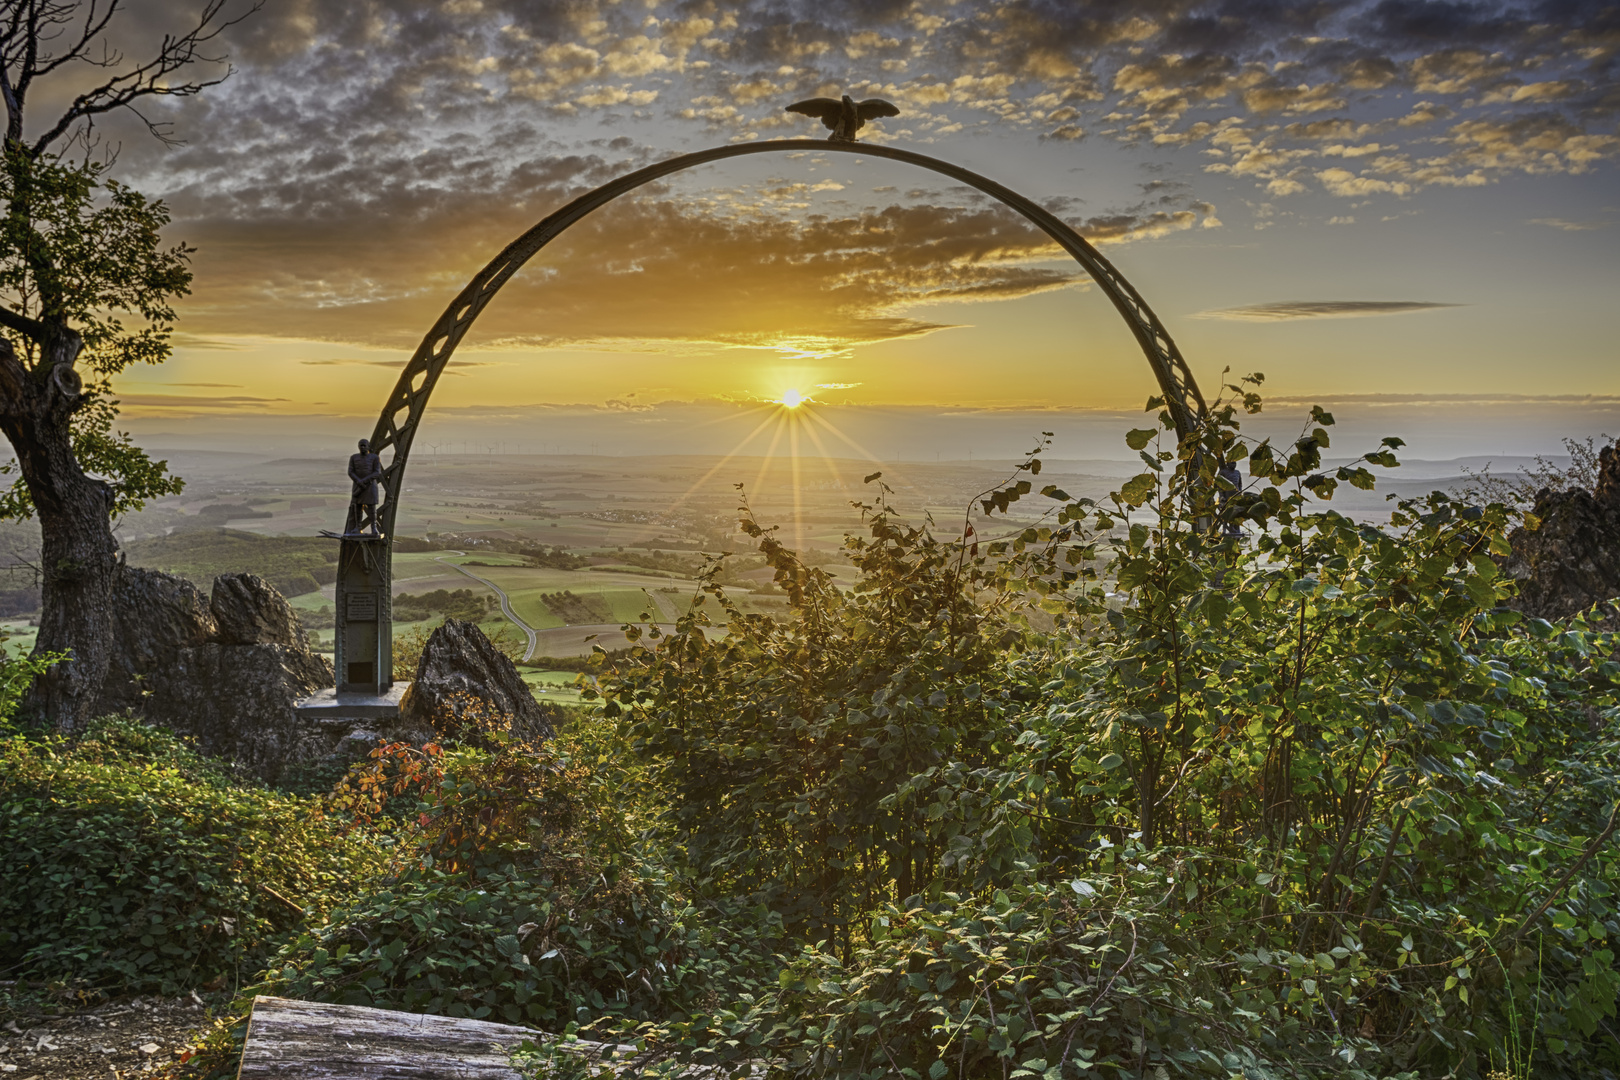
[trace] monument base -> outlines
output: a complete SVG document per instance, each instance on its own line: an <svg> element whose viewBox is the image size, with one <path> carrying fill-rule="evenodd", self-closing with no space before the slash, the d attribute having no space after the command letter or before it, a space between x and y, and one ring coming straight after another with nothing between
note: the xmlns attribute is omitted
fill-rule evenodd
<svg viewBox="0 0 1620 1080"><path fill-rule="evenodd" d="M295 712L301 718L318 720L332 718L376 719L392 720L400 717L400 700L410 684L406 682L396 682L381 694L366 692L340 692L334 688L323 689L295 705Z"/></svg>

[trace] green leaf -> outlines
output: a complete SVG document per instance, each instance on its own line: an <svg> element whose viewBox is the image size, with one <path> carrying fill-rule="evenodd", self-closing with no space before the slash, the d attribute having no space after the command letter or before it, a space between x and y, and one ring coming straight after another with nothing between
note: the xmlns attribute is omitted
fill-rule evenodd
<svg viewBox="0 0 1620 1080"><path fill-rule="evenodd" d="M1136 451L1142 450L1157 437L1158 433L1156 429L1133 429L1126 434L1126 441L1129 448Z"/></svg>
<svg viewBox="0 0 1620 1080"><path fill-rule="evenodd" d="M1133 507L1141 505L1153 497L1157 490L1157 477L1152 473L1144 473L1136 476L1122 486L1119 493L1120 499L1125 505Z"/></svg>
<svg viewBox="0 0 1620 1080"><path fill-rule="evenodd" d="M1118 753L1110 753L1099 759L1098 766L1104 770L1112 770L1123 764L1123 759Z"/></svg>

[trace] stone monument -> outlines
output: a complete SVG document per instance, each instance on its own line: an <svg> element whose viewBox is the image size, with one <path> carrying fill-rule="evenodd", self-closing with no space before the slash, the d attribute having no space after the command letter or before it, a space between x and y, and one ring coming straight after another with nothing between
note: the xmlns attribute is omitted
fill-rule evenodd
<svg viewBox="0 0 1620 1080"><path fill-rule="evenodd" d="M371 452L368 439L359 441L359 452L349 458L348 475L351 482L351 498L343 533L323 531L322 535L341 543L335 591L334 667L337 685L302 702L298 711L308 715L337 715L389 720L398 717L398 701L404 687L395 688L392 676L391 589L391 537L381 529L380 502L393 497L382 483L385 474L380 455Z"/></svg>
<svg viewBox="0 0 1620 1080"><path fill-rule="evenodd" d="M391 539L378 529L379 488L383 472L380 456L370 452L369 440L359 441L359 452L350 457L348 472L352 485L349 513L341 544L335 603L336 632L335 659L338 692L383 695L392 687L391 594Z"/></svg>

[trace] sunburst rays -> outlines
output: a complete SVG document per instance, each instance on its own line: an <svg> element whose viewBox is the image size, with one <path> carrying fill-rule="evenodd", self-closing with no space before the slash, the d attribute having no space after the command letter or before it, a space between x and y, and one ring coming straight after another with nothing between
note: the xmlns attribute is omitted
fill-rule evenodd
<svg viewBox="0 0 1620 1080"><path fill-rule="evenodd" d="M793 546L802 548L806 538L803 497L807 475L820 471L838 487L844 487L844 477L823 435L830 435L864 460L877 463L878 459L831 421L814 398L790 387L778 398L742 412L739 416L750 418L763 412L763 418L725 455L688 488L670 508L679 507L708 484L724 468L753 447L761 461L747 490L757 494L775 467L785 463L790 478L793 513ZM764 439L763 453L756 447Z"/></svg>

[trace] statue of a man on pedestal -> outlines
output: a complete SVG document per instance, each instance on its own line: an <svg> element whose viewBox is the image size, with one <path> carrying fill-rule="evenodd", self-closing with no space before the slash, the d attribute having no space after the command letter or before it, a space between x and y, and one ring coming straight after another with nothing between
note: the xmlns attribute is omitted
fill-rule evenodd
<svg viewBox="0 0 1620 1080"><path fill-rule="evenodd" d="M349 459L348 474L353 484L349 514L345 530L345 535L358 535L367 529L372 537L380 535L377 517L377 508L379 501L379 486L384 476L380 455L370 452L369 441L362 438L358 444L358 452Z"/></svg>

